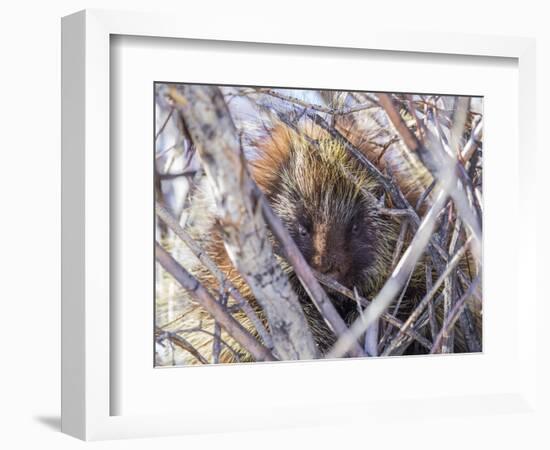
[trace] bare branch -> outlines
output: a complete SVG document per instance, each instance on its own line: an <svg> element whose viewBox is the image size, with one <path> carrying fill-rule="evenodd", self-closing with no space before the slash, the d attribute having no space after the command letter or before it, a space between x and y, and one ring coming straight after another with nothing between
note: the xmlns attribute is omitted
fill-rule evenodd
<svg viewBox="0 0 550 450"><path fill-rule="evenodd" d="M472 283L464 295L457 301L448 317L444 322L441 330L435 340L432 348L431 353L436 353L440 350L444 337L449 334L450 331L453 327L466 306L467 302L471 297L477 286L481 278L477 277Z"/></svg>
<svg viewBox="0 0 550 450"><path fill-rule="evenodd" d="M483 122L481 119L474 129L468 141L464 147L461 153L461 157L463 161L469 161L475 151L479 146L482 136L482 128Z"/></svg>
<svg viewBox="0 0 550 450"><path fill-rule="evenodd" d="M324 285L343 295L360 303L363 308L367 308L372 302L367 299L358 295L351 290L343 286L338 282L327 276L318 272L315 272L316 278ZM421 335L413 330L407 329L405 334L418 342L427 349L431 349L431 342ZM393 326L399 329L403 327L403 322L385 311L381 316L381 319Z"/></svg>
<svg viewBox="0 0 550 450"><path fill-rule="evenodd" d="M446 320L453 306L456 292L456 274L452 273L445 279L443 292L444 296L444 303L443 307L444 315L444 320ZM455 221L454 228L448 251L449 255L453 255L455 251L456 246L461 230L462 222L459 216ZM444 335L443 339L442 350L445 353L449 353L453 351L454 347L454 335L453 330L450 330L448 334Z"/></svg>
<svg viewBox="0 0 550 450"><path fill-rule="evenodd" d="M389 94L379 94L379 100L396 130L411 153L417 154L420 159L436 180L440 182L441 186L452 198L461 216L474 235L474 253L478 260L481 254L481 224L475 210L471 208L466 193L471 187L464 178L463 172L456 161L448 153L441 149L432 142L433 147L431 151L421 143L407 126L401 117Z"/></svg>
<svg viewBox="0 0 550 450"><path fill-rule="evenodd" d="M192 296L236 341L249 351L252 356L258 361L273 361L275 359L271 352L259 342L231 316L225 307L215 300L205 288L191 275L157 242L155 249L155 255L157 260L166 271L185 289L189 292Z"/></svg>
<svg viewBox="0 0 550 450"><path fill-rule="evenodd" d="M166 118L160 128L156 134L155 139L156 142L162 133L167 125L173 114L174 110L174 108L171 108Z"/></svg>
<svg viewBox="0 0 550 450"><path fill-rule="evenodd" d="M214 86L186 85L179 87L171 87L169 93L183 117L206 173L211 187L219 216L218 220L229 257L250 287L253 294L264 310L272 333L274 347L279 357L285 360L312 359L318 356L317 349L298 300L287 278L276 261L261 212L262 207L253 195L253 184L240 148L236 129L220 90Z"/></svg>
<svg viewBox="0 0 550 450"><path fill-rule="evenodd" d="M188 352L198 360L202 364L208 364L208 362L192 344L182 337L172 332L163 330L156 326L155 332L159 335L158 339L166 338L173 342L177 346Z"/></svg>
<svg viewBox="0 0 550 450"><path fill-rule="evenodd" d="M223 273L209 256L179 224L177 220L170 214L166 208L158 203L156 203L155 208L156 213L163 222L181 239L200 262L215 276L219 283L221 292L227 291L235 300L242 310L247 316L255 327L266 346L271 349L273 348L273 342L271 336L264 326L262 322L245 298L243 298L239 291Z"/></svg>
<svg viewBox="0 0 550 450"><path fill-rule="evenodd" d="M457 266L466 252L471 236L460 249L456 252L451 261L449 261L445 270L417 306L405 322L394 339L394 342L398 342L417 319L427 306L442 284ZM396 346L391 344L384 350L384 356L389 355Z"/></svg>
<svg viewBox="0 0 550 450"><path fill-rule="evenodd" d="M371 101L366 103L360 104L354 106L342 108L331 108L320 105L310 103L295 97L289 96L272 89L266 88L258 88L255 93L262 93L300 106L312 110L332 115L345 115L377 107L378 106Z"/></svg>

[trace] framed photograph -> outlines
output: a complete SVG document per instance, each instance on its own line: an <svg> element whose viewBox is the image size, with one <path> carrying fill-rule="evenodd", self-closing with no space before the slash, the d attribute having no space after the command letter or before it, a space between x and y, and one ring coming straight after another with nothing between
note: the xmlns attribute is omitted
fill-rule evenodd
<svg viewBox="0 0 550 450"><path fill-rule="evenodd" d="M84 11L62 19L62 177L62 329L62 431L85 440L318 425L382 423L408 416L427 421L448 417L493 417L506 412L525 417L537 415L535 332L529 313L536 308L535 263L535 190L529 176L534 165L534 42L528 39L377 30L333 34L219 25L215 31L167 15Z"/></svg>
<svg viewBox="0 0 550 450"><path fill-rule="evenodd" d="M155 281L155 367L187 365L445 353L477 353L482 351L483 300L481 291L483 98L478 96L452 96L424 93L393 93L244 86L217 86L160 82L155 84L155 164L156 258L158 265ZM245 165L209 159L203 151L226 147L225 137L199 133L205 126L231 137L234 147L229 154L243 155ZM254 223L254 206L239 203L247 196L246 183L258 190L268 229L261 231L261 223ZM216 120L195 116L203 103L195 95L217 99ZM371 302L385 302L384 313L370 319L366 316ZM460 147L460 158L445 160L452 147ZM219 180L242 171L244 179ZM235 206L227 206L233 196L239 197ZM436 151L443 159L428 159ZM252 215L238 212L244 206Z"/></svg>

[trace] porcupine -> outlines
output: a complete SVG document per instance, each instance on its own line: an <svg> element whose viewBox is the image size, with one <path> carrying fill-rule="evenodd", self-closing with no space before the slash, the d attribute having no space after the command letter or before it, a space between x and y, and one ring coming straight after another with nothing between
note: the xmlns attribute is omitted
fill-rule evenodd
<svg viewBox="0 0 550 450"><path fill-rule="evenodd" d="M250 172L276 213L280 217L307 261L313 269L334 279L344 286L356 290L363 297L372 298L380 289L393 269L393 255L400 228L395 219L380 213L379 199L385 194L380 185L346 149L342 143L311 123L297 130L278 122L262 139L256 142L257 153L249 162ZM253 297L247 285L233 266L225 250L222 237L216 225L214 204L208 192L208 182L203 182L193 201L194 211L189 221L189 227L211 257L253 307L261 319L265 320L261 309ZM297 294L321 355L327 352L335 342L335 336L313 304L287 261L280 257L279 262L288 275ZM206 311L191 301L184 315L186 323L198 324L196 331L189 331L184 335L198 351L210 360L214 342L214 322ZM403 321L425 291L423 264L419 264L410 281L409 286L399 308L398 315ZM221 343L220 362L250 361L251 356L221 329ZM331 290L326 291L341 317L349 324L359 315L357 302ZM217 292L218 284L213 275L200 267L195 274L204 285ZM413 186L404 169L397 174L407 186L407 194L415 201L421 188ZM233 316L257 337L255 327L244 313L237 311ZM185 357L186 363L195 364L198 360L190 354ZM361 148L370 158L370 146ZM460 342L455 351L464 351ZM409 164L407 170L417 170ZM423 189L428 185L424 179ZM235 303L228 299L230 306Z"/></svg>

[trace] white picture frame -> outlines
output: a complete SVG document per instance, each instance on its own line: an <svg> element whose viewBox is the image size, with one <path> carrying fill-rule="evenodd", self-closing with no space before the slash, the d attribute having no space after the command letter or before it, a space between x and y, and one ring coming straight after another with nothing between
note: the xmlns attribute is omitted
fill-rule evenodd
<svg viewBox="0 0 550 450"><path fill-rule="evenodd" d="M535 45L532 39L439 33L404 33L393 30L352 30L327 36L323 31L286 29L283 33L275 27L236 26L220 20L215 26L205 27L201 20L187 21L183 28L179 19L170 15L103 11L81 11L62 20L62 292L62 431L85 440L172 435L186 433L331 423L335 421L362 421L367 417L383 416L388 421L406 411L410 414L426 414L426 420L433 419L434 407L443 416L491 415L509 411L519 414L539 415L542 407L536 400L536 352L532 346L519 346L518 357L521 364L514 382L497 394L470 393L467 403L463 397L443 397L426 392L423 399L398 398L387 402L377 401L370 404L363 399L345 404L306 402L302 407L277 405L268 425L262 412L256 416L244 408L235 410L235 416L223 423L221 417L208 418L176 413L113 414L113 390L119 387L112 379L112 341L117 325L112 319L110 300L112 294L111 265L111 185L116 174L111 171L109 150L111 145L110 110L113 94L110 89L111 37L115 35L264 44L279 44L332 49L365 49L386 52L402 52L414 55L441 54L471 57L499 57L517 61L520 159L519 163L518 210L522 215L520 230L535 229L536 216L533 201L535 188L528 176L535 164ZM536 332L527 320L527 311L536 309L537 292L531 273L535 273L536 238L534 233L519 233L515 246L518 260L532 263L518 265L517 282L525 285L516 324L521 342L534 342ZM264 365L261 370L265 373L275 369ZM400 404L400 414L393 411L395 404ZM309 364L308 374L318 370ZM347 371L358 366L348 362Z"/></svg>

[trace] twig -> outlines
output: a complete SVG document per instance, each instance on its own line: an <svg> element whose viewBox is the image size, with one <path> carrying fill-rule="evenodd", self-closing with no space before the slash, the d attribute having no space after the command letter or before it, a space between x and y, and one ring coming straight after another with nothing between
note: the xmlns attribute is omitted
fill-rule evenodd
<svg viewBox="0 0 550 450"><path fill-rule="evenodd" d="M401 290L401 293L393 309L392 316L396 316L401 306L401 304L405 295L411 280L413 274L412 270L407 280L407 281ZM384 348L389 337L390 332L390 328L387 327L383 336L380 342L381 349Z"/></svg>
<svg viewBox="0 0 550 450"><path fill-rule="evenodd" d="M257 199L253 195L253 183L246 167L246 162L239 146L238 134L220 89L214 86L198 85L180 85L169 88L169 92L182 116L197 151L211 187L217 210L219 224L229 258L247 283L266 315L277 355L283 360L314 359L318 356L318 351L296 295L288 279L276 261Z"/></svg>
<svg viewBox="0 0 550 450"><path fill-rule="evenodd" d="M367 299L358 295L349 289L327 276L318 272L315 272L315 276L322 284L335 291L343 295L360 303L363 308L367 308L372 302ZM415 340L429 350L433 344L423 336L413 330L408 329L405 332L409 337ZM393 326L399 329L403 327L403 322L385 311L381 316L381 319Z"/></svg>
<svg viewBox="0 0 550 450"><path fill-rule="evenodd" d="M378 348L378 341L380 320L376 320L369 326L365 332L365 351L368 356L375 357L379 355Z"/></svg>
<svg viewBox="0 0 550 450"><path fill-rule="evenodd" d="M338 115L345 115L354 113L375 107L371 102L343 108L331 108L320 105L310 103L292 96L286 95L272 89L267 88L259 88L256 93L261 93L298 105L305 108L324 113L337 116Z"/></svg>
<svg viewBox="0 0 550 450"><path fill-rule="evenodd" d="M428 310L430 330L431 335L434 340L438 332L438 326L434 308L434 302L428 302ZM432 270L432 266L430 262L431 261L427 261L425 266L426 288L427 292L431 291L433 285Z"/></svg>
<svg viewBox="0 0 550 450"><path fill-rule="evenodd" d="M198 172L195 170L187 170L189 171L185 171L176 173L160 173L156 176L162 180L169 180L182 177L192 177Z"/></svg>
<svg viewBox="0 0 550 450"><path fill-rule="evenodd" d="M436 184L435 180L430 183L430 184L424 191L419 198L415 206L415 210L418 212L420 208L427 198L432 191Z"/></svg>
<svg viewBox="0 0 550 450"><path fill-rule="evenodd" d="M230 315L225 307L216 301L204 287L191 275L182 267L178 264L174 258L157 242L155 248L155 255L157 260L166 271L185 289L189 292L192 297L208 311L217 322L241 345L248 350L253 357L258 361L272 361L276 359L268 348L265 347L260 343Z"/></svg>
<svg viewBox="0 0 550 450"><path fill-rule="evenodd" d="M424 165L428 169L435 179L441 183L443 189L450 194L461 216L471 230L474 236L474 254L479 260L481 253L481 224L475 211L470 208L466 193L471 187L464 177L463 167L454 160L442 149L434 148L431 153L409 129L398 112L389 94L379 94L379 100L394 127L411 153L416 153Z"/></svg>
<svg viewBox="0 0 550 450"><path fill-rule="evenodd" d="M422 123L418 116L416 108L414 107L413 100L412 96L409 94L405 97L407 97L407 103L408 109L411 114L414 118L416 123L420 142L424 143L424 137L425 131Z"/></svg>
<svg viewBox="0 0 550 450"><path fill-rule="evenodd" d="M221 327L217 320L214 324L214 332L212 348L212 360L214 364L218 364L220 356L221 350ZM227 293L225 292L220 295L219 302L222 305L226 307L227 305Z"/></svg>
<svg viewBox="0 0 550 450"><path fill-rule="evenodd" d="M468 141L464 147L461 153L461 157L464 162L468 161L472 156L479 146L482 136L483 121L481 119L474 129Z"/></svg>
<svg viewBox="0 0 550 450"><path fill-rule="evenodd" d="M392 264L391 266L393 270L398 262L400 257L409 225L409 221L403 221L401 225L400 230L396 244L394 248L392 259Z"/></svg>
<svg viewBox="0 0 550 450"><path fill-rule="evenodd" d="M467 250L471 237L470 237L460 249L455 254L447 266L445 270L419 303L400 329L393 341L397 343L417 319L437 292L441 285L457 266ZM389 355L396 346L397 345L391 344L383 351L385 356Z"/></svg>
<svg viewBox="0 0 550 450"><path fill-rule="evenodd" d="M157 141L159 137L162 133L167 125L172 116L174 112L174 108L172 107L170 110L170 111L162 125L158 131L155 137L155 141Z"/></svg>
<svg viewBox="0 0 550 450"><path fill-rule="evenodd" d="M239 290L235 286L223 273L208 255L184 229L180 226L178 222L168 211L164 206L156 203L155 208L156 213L161 220L181 239L200 262L215 276L219 283L221 292L227 291L234 299L253 324L264 343L268 348L273 349L273 342L271 336L255 312L246 299L242 297Z"/></svg>
<svg viewBox="0 0 550 450"><path fill-rule="evenodd" d="M197 327L185 328L180 328L173 332L178 333L193 333L197 332L206 334L214 338L214 333L210 331L203 329L201 325ZM238 351L222 338L220 337L219 342L224 346L231 352L237 362L241 362L240 356Z"/></svg>
<svg viewBox="0 0 550 450"><path fill-rule="evenodd" d="M455 284L456 274L453 273L445 279L443 292L444 296L443 311L444 322L446 320L454 304L454 296L456 292L456 288ZM457 217L454 225L454 229L451 238L448 251L449 255L454 254L455 249L461 230L461 226L462 222L459 216ZM444 335L442 345L442 352L447 353L452 352L454 347L454 335L453 330L450 330L448 334Z"/></svg>
<svg viewBox="0 0 550 450"><path fill-rule="evenodd" d="M156 333L159 334L159 339L167 338L171 341L176 345L188 352L198 360L202 364L208 364L208 361L202 356L198 350L194 348L192 344L182 337L172 332L163 330L156 326Z"/></svg>
<svg viewBox="0 0 550 450"><path fill-rule="evenodd" d="M398 217L407 217L413 219L415 218L415 214L410 210L406 209L397 209L380 207L378 210L380 214L389 216Z"/></svg>
<svg viewBox="0 0 550 450"><path fill-rule="evenodd" d="M436 353L439 351L445 336L447 336L461 314L472 294L476 289L480 279L477 277L472 283L466 292L455 304L447 319L444 322L441 330L435 340L432 348L431 353Z"/></svg>

